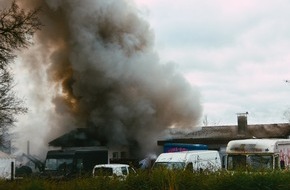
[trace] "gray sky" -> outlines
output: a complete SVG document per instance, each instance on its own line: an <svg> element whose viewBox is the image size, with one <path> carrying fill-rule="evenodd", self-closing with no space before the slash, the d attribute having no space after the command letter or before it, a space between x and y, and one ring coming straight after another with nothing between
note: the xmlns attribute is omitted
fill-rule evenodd
<svg viewBox="0 0 290 190"><path fill-rule="evenodd" d="M290 109L290 85L284 81L290 78L290 69L289 65L290 59L290 2L285 0L245 0L235 1L217 0L213 1L207 0L136 0L141 12L148 21L155 34L155 46L162 62L174 62L191 84L198 87L202 95L203 115L207 117L209 125L236 124L236 113L249 112L248 119L248 124L261 123L272 123L289 122L283 113Z"/></svg>

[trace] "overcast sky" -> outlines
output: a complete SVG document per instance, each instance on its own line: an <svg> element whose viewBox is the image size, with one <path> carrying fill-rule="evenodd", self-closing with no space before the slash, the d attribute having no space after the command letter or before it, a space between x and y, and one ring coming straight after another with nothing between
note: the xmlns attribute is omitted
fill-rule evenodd
<svg viewBox="0 0 290 190"><path fill-rule="evenodd" d="M155 34L156 50L159 54L162 62L173 61L192 85L198 87L202 97L203 113L210 125L237 124L236 113L248 112L248 124L281 123L289 120L284 116L284 112L290 109L290 84L285 82L290 76L290 1L282 0L242 0L238 1L218 0L213 1L209 0L136 0L140 11L148 21Z"/></svg>
<svg viewBox="0 0 290 190"><path fill-rule="evenodd" d="M159 55L161 63L174 62L178 68L194 88L199 88L203 109L203 117L207 116L208 125L224 125L237 124L237 113L248 112L248 124L283 123L289 121L290 113L288 117L283 116L286 111L290 112L290 84L284 81L290 79L290 1L282 0L238 0L232 1L224 0L129 0L127 1L135 1L144 19L148 21L155 36L155 48ZM42 144L47 146L44 136L51 131L49 127L45 128L49 123L52 104L51 99L47 98L50 89L45 85L40 88L35 83L46 83L42 81L31 81L30 76L45 73L38 70L28 70L19 61L15 68L15 73L21 73L16 76L17 89L22 93L30 109L29 113L20 117L16 130L22 134L17 146L23 146L24 151L28 138L35 148L43 151ZM32 134L35 131L37 135Z"/></svg>

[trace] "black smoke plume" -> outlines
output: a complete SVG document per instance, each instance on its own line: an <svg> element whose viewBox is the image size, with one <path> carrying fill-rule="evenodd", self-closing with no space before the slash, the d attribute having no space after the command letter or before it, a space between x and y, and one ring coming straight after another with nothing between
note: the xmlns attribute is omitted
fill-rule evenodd
<svg viewBox="0 0 290 190"><path fill-rule="evenodd" d="M190 128L196 126L201 114L201 109L199 93L185 80L172 63L160 63L158 56L154 49L154 34L147 21L142 16L133 2L125 0L22 0L18 2L23 8L34 8L40 6L42 11L40 16L44 26L36 36L33 49L22 55L22 63L29 72L35 86L29 94L39 93L37 106L43 106L42 101L49 99L52 105L46 116L47 120L37 125L50 128L43 139L51 140L76 127L87 127L88 123L95 128L97 133L110 144L127 145L131 142L136 142L142 147L141 154L146 154L156 145L156 141L165 129L171 126L183 128ZM49 93L40 93L41 89L49 89ZM36 125L32 121L29 126Z"/></svg>

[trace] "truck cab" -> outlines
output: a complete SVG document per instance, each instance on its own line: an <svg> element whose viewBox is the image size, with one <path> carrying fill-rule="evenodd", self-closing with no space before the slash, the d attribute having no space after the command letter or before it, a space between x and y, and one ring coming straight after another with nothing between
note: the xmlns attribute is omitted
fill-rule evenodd
<svg viewBox="0 0 290 190"><path fill-rule="evenodd" d="M52 150L48 151L45 162L45 166L44 170L42 174L43 177L54 178L72 177L86 175L90 175L93 167L97 164L108 164L108 151L106 147L78 147L80 148L75 147L75 148L64 149L58 150Z"/></svg>
<svg viewBox="0 0 290 190"><path fill-rule="evenodd" d="M279 170L289 168L290 164L290 139L245 139L241 140L234 140L229 142L226 149L227 157L226 169L230 171L242 170L253 171L263 171L268 170L266 171Z"/></svg>

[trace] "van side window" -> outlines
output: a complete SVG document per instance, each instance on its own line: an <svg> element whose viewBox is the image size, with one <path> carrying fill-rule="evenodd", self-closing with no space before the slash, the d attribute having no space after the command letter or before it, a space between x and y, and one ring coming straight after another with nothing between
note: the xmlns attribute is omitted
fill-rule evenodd
<svg viewBox="0 0 290 190"><path fill-rule="evenodd" d="M127 168L125 167L121 167L122 173L123 175L127 175L128 173Z"/></svg>
<svg viewBox="0 0 290 190"><path fill-rule="evenodd" d="M187 171L192 172L193 172L193 164L191 162L187 164L186 169Z"/></svg>

